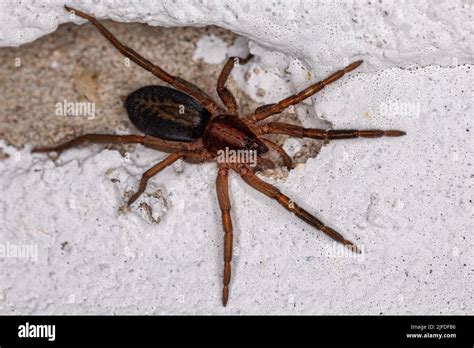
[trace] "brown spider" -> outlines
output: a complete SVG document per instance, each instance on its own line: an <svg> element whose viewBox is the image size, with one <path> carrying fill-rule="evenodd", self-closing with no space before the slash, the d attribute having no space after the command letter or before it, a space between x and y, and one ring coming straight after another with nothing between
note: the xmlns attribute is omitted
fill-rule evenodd
<svg viewBox="0 0 474 348"><path fill-rule="evenodd" d="M279 134L325 140L346 139L359 137L372 138L384 136L395 137L405 135L405 132L396 130L332 130L312 129L279 122L270 122L259 126L258 122L281 112L286 108L304 100L359 66L363 61L357 61L303 90L276 103L259 107L251 114L239 118L237 103L234 96L226 87L226 82L235 62L239 62L239 58L233 57L228 59L218 79L217 93L225 106L225 110L194 84L172 75L155 65L121 42L92 16L65 5L66 10L90 21L110 43L126 57L177 89L158 86L146 86L132 93L124 101L130 120L145 136L131 135L86 134L55 147L34 148L32 152L58 152L85 143L105 143L138 144L161 151L172 152L169 156L146 171L141 178L138 191L129 198L128 205L132 204L145 190L148 180L159 172L179 159L192 163L200 163L210 161L217 162L218 172L216 183L218 200L222 215L222 221L224 232L224 267L222 303L226 306L229 294L233 235L230 211L231 206L228 189L228 180L229 170L235 171L250 186L278 202L285 208L307 223L356 252L360 252L355 245L333 229L299 206L277 188L263 181L256 176L248 163L240 163L216 160L220 151L228 150L254 152L258 160L262 162L267 159L260 157L271 149L277 152L287 167L292 168L292 160L280 145L262 137L267 134ZM240 59L240 63L246 63L251 57Z"/></svg>

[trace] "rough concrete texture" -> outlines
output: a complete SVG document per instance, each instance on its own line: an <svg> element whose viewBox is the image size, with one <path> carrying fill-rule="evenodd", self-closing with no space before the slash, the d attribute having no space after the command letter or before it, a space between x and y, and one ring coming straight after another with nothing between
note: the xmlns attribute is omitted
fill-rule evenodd
<svg viewBox="0 0 474 348"><path fill-rule="evenodd" d="M220 215L215 195L215 165L175 165L152 180L145 196L128 211L122 208L127 192L135 190L141 173L165 155L140 147L122 154L96 146L67 151L54 163L44 155L30 155L31 144L20 150L3 142L1 146L8 157L0 162L1 192L0 200L1 246L32 246L32 255L0 258L0 309L2 313L302 313L335 314L464 314L473 312L473 273L472 134L472 24L470 3L460 1L363 3L356 1L293 2L289 3L204 1L188 2L146 2L139 6L123 0L120 7L104 2L78 2L77 7L115 20L173 26L216 24L251 39L249 46L256 59L232 74L238 85L258 103L272 102L304 87L350 61L363 57L367 64L296 108L292 117L305 126L401 129L409 133L404 138L335 141L324 146L318 155L285 176L271 175L261 176L363 248L362 256L353 255L246 185L236 176L230 178L235 233L230 305L225 309L220 306L223 249ZM42 6L11 3L1 12L8 21L11 33L0 35L4 46L22 44L54 30L57 24L68 19L55 2ZM233 37L225 48L217 37L204 35L196 44L193 58L216 64L232 50ZM84 59L116 61L121 66L121 59L107 48L107 53L96 52ZM134 68L120 84L99 87L126 93L132 86L123 87L140 69ZM285 147L296 156L302 147L300 140L286 140ZM124 131L126 117L117 105ZM213 66L189 60L189 65L203 64L206 71ZM12 33L23 27L23 38ZM83 62L74 62L74 68L85 68ZM138 78L136 87L146 84Z"/></svg>

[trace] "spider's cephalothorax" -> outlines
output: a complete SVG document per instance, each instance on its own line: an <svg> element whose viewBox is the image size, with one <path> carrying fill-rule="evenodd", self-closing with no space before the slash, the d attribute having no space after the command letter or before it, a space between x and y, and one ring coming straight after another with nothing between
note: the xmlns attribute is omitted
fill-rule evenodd
<svg viewBox="0 0 474 348"><path fill-rule="evenodd" d="M222 301L225 307L228 300L231 269L233 235L230 211L230 202L228 188L228 175L230 170L235 171L248 184L265 195L275 200L285 208L307 223L355 251L360 252L355 245L333 229L299 206L275 187L263 181L255 175L251 167L245 163L223 162L217 160L217 152L224 149L255 151L259 160L270 160L263 157L269 150L274 150L281 158L285 166L292 168L292 160L281 146L265 138L265 134L283 134L291 136L327 140L347 139L360 137L373 138L385 136L394 137L405 135L405 132L396 130L328 130L307 128L280 122L258 123L290 106L296 104L313 95L360 65L363 61L357 61L299 92L276 103L262 106L249 115L238 117L236 99L226 87L226 82L235 62L246 63L252 56L242 59L234 57L229 58L220 75L217 84L217 92L224 105L224 109L195 85L168 73L123 44L91 15L65 6L66 10L90 21L110 43L128 58L157 77L171 85L174 89L161 86L149 86L138 89L127 97L124 103L132 123L146 135L124 135L86 134L55 147L34 148L34 152L58 152L85 143L102 143L141 144L148 147L172 153L162 161L154 165L143 174L138 191L129 198L128 205L132 204L146 188L148 180L160 171L179 159L194 163L212 161L217 162L218 172L216 183L217 195L222 215L222 221L224 232L224 265Z"/></svg>

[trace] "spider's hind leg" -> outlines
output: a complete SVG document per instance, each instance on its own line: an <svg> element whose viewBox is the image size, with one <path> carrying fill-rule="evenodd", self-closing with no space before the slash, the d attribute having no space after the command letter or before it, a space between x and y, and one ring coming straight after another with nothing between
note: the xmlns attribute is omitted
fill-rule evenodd
<svg viewBox="0 0 474 348"><path fill-rule="evenodd" d="M56 146L48 147L37 147L31 150L34 153L57 152L58 154L67 149L79 146L85 143L107 143L130 144L143 144L145 141L145 137L138 135L119 135L97 134L85 134L66 142Z"/></svg>
<svg viewBox="0 0 474 348"><path fill-rule="evenodd" d="M121 144L141 144L161 151L170 152L181 150L190 150L199 147L192 143L168 141L153 137L137 135L121 135L99 134L85 134L59 145L50 147L37 147L32 150L33 153L56 152L59 154L65 150L85 144L106 144L110 143Z"/></svg>
<svg viewBox="0 0 474 348"><path fill-rule="evenodd" d="M222 302L225 307L227 305L229 294L229 287L231 275L231 262L232 256L233 234L233 230L230 212L231 207L228 188L228 169L225 165L219 164L218 175L216 181L216 187L218 200L222 215L222 223L224 231L224 266L223 285Z"/></svg>
<svg viewBox="0 0 474 348"><path fill-rule="evenodd" d="M268 139L262 138L260 139L270 148L271 148L276 151L281 158L285 166L289 169L293 169L294 167L293 161L292 159L281 146L274 142Z"/></svg>

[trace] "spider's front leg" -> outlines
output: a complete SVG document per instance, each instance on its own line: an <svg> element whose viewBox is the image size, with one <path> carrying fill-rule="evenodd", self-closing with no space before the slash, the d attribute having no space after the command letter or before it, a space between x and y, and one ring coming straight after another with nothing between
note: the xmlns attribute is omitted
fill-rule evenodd
<svg viewBox="0 0 474 348"><path fill-rule="evenodd" d="M336 81L349 72L355 69L362 64L363 60L359 60L336 72L325 79L318 82L310 86L296 94L288 97L274 104L270 104L262 106L256 109L254 113L249 115L244 118L244 121L251 124L265 119L270 116L281 112L288 107L292 105L295 105L318 92L328 85Z"/></svg>
<svg viewBox="0 0 474 348"><path fill-rule="evenodd" d="M288 197L282 193L281 193L279 189L259 179L251 170L248 166L244 165L240 165L232 167L242 178L247 184L258 191L275 200L286 209L294 214L299 218L319 230L323 232L336 241L340 242L354 252L360 253L360 250L350 241L346 239L339 233L330 227L327 226L314 216L299 206Z"/></svg>
<svg viewBox="0 0 474 348"><path fill-rule="evenodd" d="M248 61L254 56L250 54L244 59L236 57L230 57L227 61L224 67L219 76L217 84L217 91L219 96L230 114L237 114L238 108L237 103L235 98L228 88L226 87L226 83L231 72L233 68L236 64L244 64L248 62Z"/></svg>
<svg viewBox="0 0 474 348"><path fill-rule="evenodd" d="M233 231L230 211L231 207L228 188L228 176L229 170L225 165L219 164L216 182L216 187L218 200L222 215L222 223L224 230L224 266L223 285L222 302L225 307L227 305L229 294L229 287L231 275L231 263L232 255L233 235Z"/></svg>
<svg viewBox="0 0 474 348"><path fill-rule="evenodd" d="M259 126L254 126L254 127L260 135L269 134L283 134L301 138L304 137L323 140L329 140L348 139L360 137L367 138L376 138L385 136L388 137L397 137L405 135L407 134L403 131L395 130L356 130L352 129L334 130L326 130L311 128L305 128L300 126L278 122L272 122Z"/></svg>

